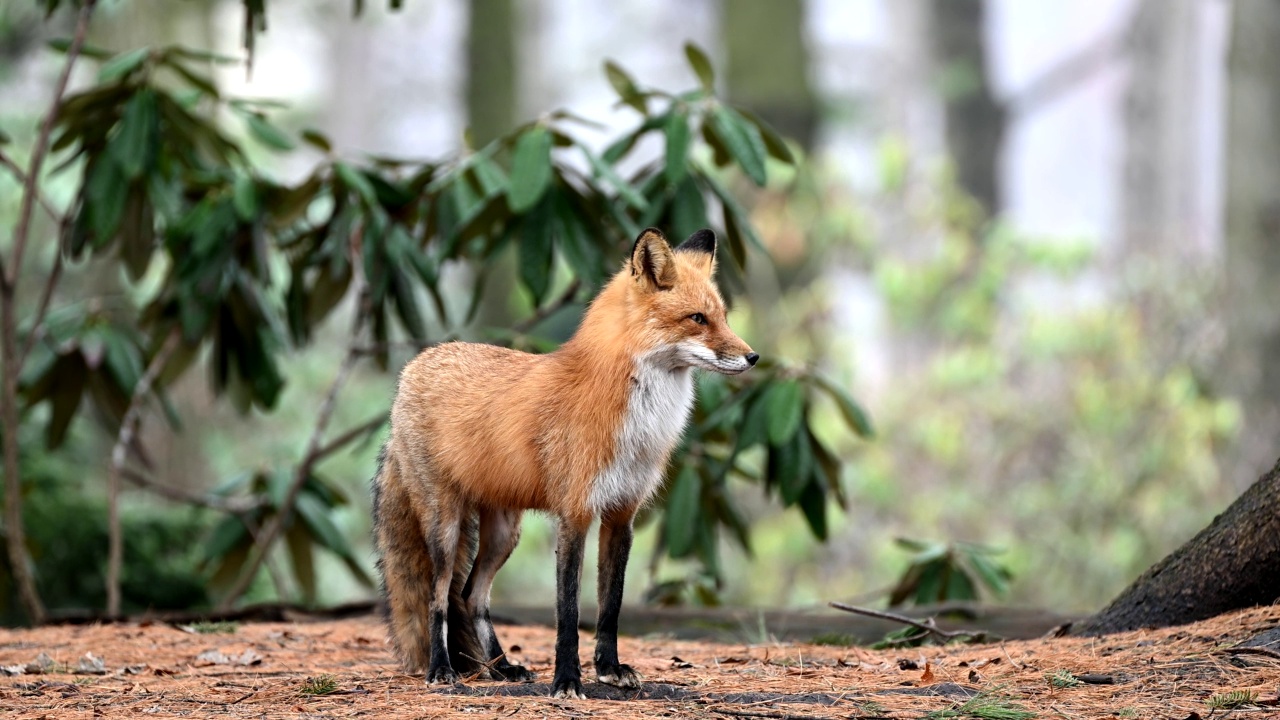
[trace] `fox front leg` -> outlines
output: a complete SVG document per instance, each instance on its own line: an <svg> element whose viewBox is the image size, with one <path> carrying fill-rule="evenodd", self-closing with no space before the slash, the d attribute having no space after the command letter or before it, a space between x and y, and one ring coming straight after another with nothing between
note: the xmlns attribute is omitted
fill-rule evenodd
<svg viewBox="0 0 1280 720"><path fill-rule="evenodd" d="M623 596L625 573L633 537L632 522L634 514L629 512L618 516L605 516L602 521L599 539L598 593L599 615L597 625L597 635L594 659L597 678L600 682L622 688L631 689L640 687L642 677L631 666L619 663L617 648L618 623Z"/></svg>
<svg viewBox="0 0 1280 720"><path fill-rule="evenodd" d="M556 698L568 698L585 699L581 681L581 669L578 654L579 643L578 638L580 581L584 554L587 526L573 523L563 518L559 524L557 547L557 609L555 663L552 696Z"/></svg>

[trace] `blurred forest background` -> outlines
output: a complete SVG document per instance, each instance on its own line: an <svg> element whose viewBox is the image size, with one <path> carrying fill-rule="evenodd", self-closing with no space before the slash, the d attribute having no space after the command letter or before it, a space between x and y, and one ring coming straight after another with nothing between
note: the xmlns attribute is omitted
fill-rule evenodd
<svg viewBox="0 0 1280 720"><path fill-rule="evenodd" d="M377 3L270 0L251 66L193 54L189 65L215 81L221 96L270 101L210 110L266 181L252 180L236 211L280 204L334 158L444 160L562 108L584 118L572 135L588 151L568 163L610 187L637 222L651 199L644 168L671 151L671 131L649 133L613 156L608 148L658 110L639 114L627 83L678 92L701 86L771 124L790 144L781 150L766 129L741 136L769 143L768 181L710 111L706 145L689 151L689 171L715 207L659 215L672 238L704 213L723 236L756 234L762 246L734 279L732 324L762 356L778 363L773 384L815 381L843 389L788 405L788 386L756 397L775 436L773 415L795 405L831 484L816 500L773 480L783 502L744 475L723 486L751 537L747 553L728 518L713 555L670 546L702 542L678 529L703 520L689 512L644 526L629 570L628 599L787 607L887 597L909 567L950 548L974 572L969 594L1066 611L1090 611L1203 526L1274 462L1280 447L1280 295L1276 213L1280 181L1280 6L1263 0L1118 0L1074 4L1007 0L409 1L396 11ZM250 577L245 599L337 603L371 596L368 486L397 369L414 351L396 338L443 337L446 325L433 313L416 333L402 308L376 362L350 362L354 293L278 356L283 381L269 402L219 397L217 347L188 359L198 366L164 391L175 425L150 405L136 444L147 473L123 493L125 608L210 606L247 560L252 532L228 507L259 511L252 489L279 501L317 421L332 404L332 427L374 430L323 459L315 482L295 491L311 539L290 540ZM110 460L123 420L85 411L50 450L55 391L39 397L40 369L24 369L21 441L27 533L41 594L52 607L103 606ZM512 244L486 259L496 268L478 293L475 267L460 259L437 267L443 306L477 305L462 335L546 350L577 318L553 305L584 266L565 248L553 269L529 271L529 257ZM69 93L134 76L127 51L178 44L242 60L246 6L238 0L100 0L84 42L117 58L77 63ZM0 149L25 169L65 56L48 43L75 34L77 8L10 0L0 7ZM135 276L95 259L58 260L58 223L36 214L17 303L23 333L50 272L66 272L48 312L147 305L168 272L158 260ZM495 606L553 601L553 544L548 521L530 516L520 548L497 579ZM80 187L93 166L72 155L81 140L53 150L42 192L56 214L93 206ZM9 249L21 210L21 174L0 172L0 244ZM165 347L162 332L138 344L132 382ZM2 617L21 618L11 575L4 576ZM159 89L202 91L180 75L157 80ZM622 236L598 251L609 268L621 258ZM530 129L507 146L514 159L536 142ZM336 163L333 177L384 202ZM728 391L712 382L699 390L707 409ZM685 42L704 48L716 73L710 78ZM924 588L918 596L965 597L964 588ZM739 166L722 184L700 168ZM336 374L347 379L337 402L325 402ZM747 457L766 476L776 461ZM676 187L686 170L657 172ZM689 498L677 476L672 503ZM288 305L283 288L263 302ZM601 71L607 59L628 73ZM504 337L480 332L518 326Z"/></svg>

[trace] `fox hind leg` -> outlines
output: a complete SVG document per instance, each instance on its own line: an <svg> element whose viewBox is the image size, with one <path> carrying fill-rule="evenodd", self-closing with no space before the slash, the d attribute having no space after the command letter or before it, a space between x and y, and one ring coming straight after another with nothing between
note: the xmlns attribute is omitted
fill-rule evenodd
<svg viewBox="0 0 1280 720"><path fill-rule="evenodd" d="M374 526L376 542L381 555L378 565L383 581L383 594L387 601L387 619L392 643L402 663L409 672L426 671L430 660L430 646L428 620L430 612L428 579L432 577L431 561L425 550L426 544L420 519L413 509L405 487L398 460L384 448L373 484Z"/></svg>
<svg viewBox="0 0 1280 720"><path fill-rule="evenodd" d="M428 683L454 684L459 680L458 674L452 667L448 651L448 617L450 589L454 579L454 563L466 560L458 558L463 522L469 511L461 501L436 493L431 499L431 509L422 518L427 554L430 558L433 572L429 577L429 615L430 641L429 664L426 679Z"/></svg>
<svg viewBox="0 0 1280 720"><path fill-rule="evenodd" d="M477 638L483 649L485 664L492 663L490 670L493 677L520 682L533 682L534 674L525 668L509 662L497 637L490 616L490 604L491 588L497 572L508 559L519 541L521 529L521 515L520 511L484 509L479 514L479 547L463 596Z"/></svg>

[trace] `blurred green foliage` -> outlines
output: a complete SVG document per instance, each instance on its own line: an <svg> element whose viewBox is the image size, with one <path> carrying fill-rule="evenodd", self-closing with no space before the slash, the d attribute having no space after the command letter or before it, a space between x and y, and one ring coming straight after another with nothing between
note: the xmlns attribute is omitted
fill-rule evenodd
<svg viewBox="0 0 1280 720"><path fill-rule="evenodd" d="M131 402L155 402L176 429L182 421L166 394L192 367L207 366L212 390L242 413L275 411L292 370L288 355L309 345L341 307L354 311L349 354L391 371L391 350L470 336L545 351L564 337L544 334L540 315L517 329L486 327L477 316L489 274L506 257L518 257L519 290L535 313L584 304L612 272L642 227L660 226L679 238L707 225L723 227L722 286L739 291L748 259L769 260L751 218L731 187L741 177L763 188L772 169L795 162L785 142L764 123L714 96L712 64L692 45L685 53L701 87L677 94L642 86L611 62L605 72L622 102L640 115L637 125L597 153L574 130L591 122L566 111L551 112L489 143L434 163L378 157L347 161L319 131L286 132L271 119L279 103L226 97L207 71L235 60L177 45L116 53L87 45L81 54L99 63L96 82L67 96L57 112L52 139L53 177L80 176L60 239L61 258L77 267L121 271L129 292L105 303L88 288L60 288L60 303L44 318L28 307L24 332L35 348L20 377L25 422L42 424L47 449L58 448L88 408L110 437L118 433ZM805 367L766 363L742 379L703 378L695 418L670 472L659 553L697 559L705 577L718 587L720 530L749 549L749 529L724 486L730 476L753 480L801 510L815 536L827 537L827 501L844 502L838 457L809 429L809 405L819 396L836 402L853 433L871 434L866 414L844 390ZM247 500L253 509L217 520L200 544L199 561L213 592L223 591L252 561L256 533L280 517L296 588L304 601L316 599L315 546L335 554L360 582L370 582L361 560L332 517L348 498L314 469L335 447L320 453L314 445L296 467L239 472L212 495ZM274 181L262 158L296 152L303 143L322 153L323 160L297 184ZM651 134L661 137L665 150L656 162L636 152L639 141ZM467 267L472 280L461 292L442 280L446 267ZM134 398L145 369L155 364L157 381L151 396ZM340 446L379 429L377 423L344 435ZM126 447L133 464L148 466L143 447ZM52 48L65 54L72 43L57 40ZM290 484L300 479L300 491L290 504ZM172 355L159 351L176 340Z"/></svg>

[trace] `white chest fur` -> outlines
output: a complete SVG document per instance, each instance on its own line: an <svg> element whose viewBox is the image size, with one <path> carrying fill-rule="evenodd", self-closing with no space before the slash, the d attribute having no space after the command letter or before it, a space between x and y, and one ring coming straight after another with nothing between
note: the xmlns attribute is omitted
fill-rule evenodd
<svg viewBox="0 0 1280 720"><path fill-rule="evenodd" d="M647 500L660 485L669 455L682 436L693 402L693 385L690 367L672 367L667 354L652 354L636 358L625 415L616 439L616 453L613 459L596 478L588 501L589 507L598 514L610 508L635 506Z"/></svg>

